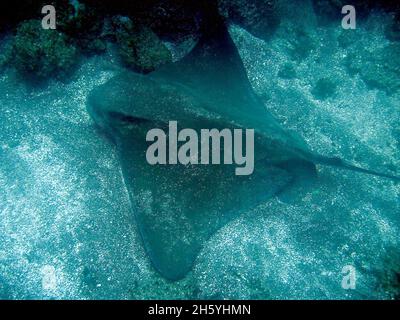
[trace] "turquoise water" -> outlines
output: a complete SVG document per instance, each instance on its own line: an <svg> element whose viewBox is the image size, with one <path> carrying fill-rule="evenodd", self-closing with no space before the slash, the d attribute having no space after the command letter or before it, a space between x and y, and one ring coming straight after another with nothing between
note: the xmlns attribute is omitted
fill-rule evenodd
<svg viewBox="0 0 400 320"><path fill-rule="evenodd" d="M22 82L13 70L5 70L0 77L0 264L0 299L139 299L158 298L307 299L392 299L395 283L392 278L400 266L399 237L400 216L399 185L384 179L328 167L318 167L319 177L317 187L287 202L276 198L250 209L215 233L202 249L191 272L182 280L171 282L166 280L155 271L145 253L123 178L115 146L96 130L87 110L86 100L90 91L117 73L108 56L95 56L82 62L73 79L67 85L55 80L42 87L33 87ZM230 26L230 33L238 49L255 92L261 97L266 109L272 113L282 126L299 133L312 149L321 154L340 157L361 166L398 174L400 161L399 92L370 79L372 75L349 74L349 59L361 59L363 69L376 64L377 52L388 52L380 63L390 64L381 77L390 76L391 65L399 61L384 33L390 17L378 12L359 24L356 30L343 30L338 23L319 27L309 7L288 11L277 31L268 42L257 39L238 26ZM357 272L356 290L344 290L341 285L342 267L353 265Z"/></svg>

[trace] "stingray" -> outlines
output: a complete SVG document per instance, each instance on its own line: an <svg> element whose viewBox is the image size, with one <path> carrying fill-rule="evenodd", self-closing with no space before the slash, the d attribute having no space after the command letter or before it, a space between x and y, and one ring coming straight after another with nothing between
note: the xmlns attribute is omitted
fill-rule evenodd
<svg viewBox="0 0 400 320"><path fill-rule="evenodd" d="M276 195L292 197L314 183L317 173L316 164L330 165L399 180L399 178L354 166L338 158L330 158L314 153L299 136L284 129L265 108L251 87L241 59L225 25L221 21L202 36L193 50L181 60L163 67L152 73L144 75L124 71L93 90L89 96L87 107L93 120L117 146L125 184L128 190L135 218L147 253L154 267L167 279L178 280L185 276L191 269L199 252L205 243L216 231L243 212L269 200ZM206 129L217 128L255 129L255 161L253 174L246 176L235 175L233 165L150 165L146 160L146 151L149 145L145 135L152 128L160 128L168 133L168 121L177 121L180 128Z"/></svg>

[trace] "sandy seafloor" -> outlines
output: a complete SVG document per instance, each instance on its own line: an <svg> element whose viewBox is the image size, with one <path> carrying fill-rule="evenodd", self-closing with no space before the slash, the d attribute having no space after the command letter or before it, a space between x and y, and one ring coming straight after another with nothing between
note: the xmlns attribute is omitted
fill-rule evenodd
<svg viewBox="0 0 400 320"><path fill-rule="evenodd" d="M143 248L113 145L96 131L86 109L86 98L91 89L107 80L115 73L108 58L100 56L84 60L72 80L67 84L55 81L42 88L33 88L21 82L12 69L0 74L0 299L147 299L151 298L316 299L339 299L390 298L390 291L387 287L388 270L399 265L400 186L388 180L327 167L319 167L318 186L287 204L276 198L245 213L215 234L202 250L191 273L183 281L167 282L152 268ZM358 75L350 77L343 66L348 50L375 49L388 43L384 36L385 16L373 15L355 30L347 31L336 25L318 27L312 17L305 18L303 28L289 19L283 21L277 32L269 42L262 41L236 26L231 26L230 31L238 47L254 89L262 98L266 107L284 127L298 132L314 150L322 154L339 156L359 165L384 171L388 168L400 169L400 95L369 88ZM294 29L304 30L317 45L305 59L293 59L293 45L298 41ZM328 75L336 81L337 87L334 95L324 100L317 100L311 92L317 80ZM357 272L356 290L345 290L341 287L342 267L353 264ZM296 79L284 79L278 75L280 70L287 61L295 67ZM353 32L350 47L346 49L339 46L337 38L344 32Z"/></svg>

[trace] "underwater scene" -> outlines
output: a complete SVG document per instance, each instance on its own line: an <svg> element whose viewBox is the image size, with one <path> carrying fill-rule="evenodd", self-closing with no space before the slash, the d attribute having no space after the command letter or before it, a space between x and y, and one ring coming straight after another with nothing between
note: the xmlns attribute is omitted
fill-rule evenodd
<svg viewBox="0 0 400 320"><path fill-rule="evenodd" d="M284 0L19 0L0 2L0 300L29 299L101 299L146 300L151 299L320 300L399 300L400 292L400 1Z"/></svg>

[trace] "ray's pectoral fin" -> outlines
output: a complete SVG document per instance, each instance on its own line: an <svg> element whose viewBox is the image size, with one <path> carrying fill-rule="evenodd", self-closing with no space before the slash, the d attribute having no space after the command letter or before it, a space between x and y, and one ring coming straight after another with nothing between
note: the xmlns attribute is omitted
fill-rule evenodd
<svg viewBox="0 0 400 320"><path fill-rule="evenodd" d="M196 257L202 246L213 233L245 210L267 200L285 187L292 177L284 170L264 163L257 164L252 175L244 176L236 176L234 165L149 165L144 155L148 146L145 142L143 132L135 130L132 134L121 141L121 151L120 156L125 178L131 196L137 222L147 251L156 269L165 277L172 280L180 279L190 270Z"/></svg>

